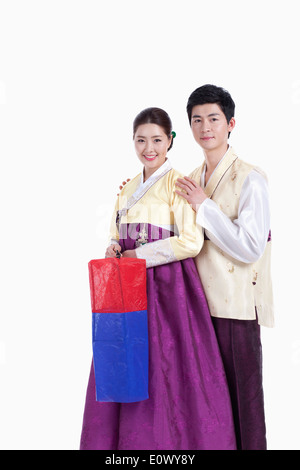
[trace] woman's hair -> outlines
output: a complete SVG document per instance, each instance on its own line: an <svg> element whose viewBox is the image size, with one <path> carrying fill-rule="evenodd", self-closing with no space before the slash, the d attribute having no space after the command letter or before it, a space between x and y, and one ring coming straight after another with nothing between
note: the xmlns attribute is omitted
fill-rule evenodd
<svg viewBox="0 0 300 470"><path fill-rule="evenodd" d="M138 114L134 120L133 125L133 135L135 135L137 129L140 125L147 124L152 123L150 124L155 124L161 127L169 139L171 137L172 129L172 123L170 118L168 114L162 109L153 107L142 110L139 114ZM173 144L173 137L171 143L168 149L168 152L172 148Z"/></svg>
<svg viewBox="0 0 300 470"><path fill-rule="evenodd" d="M191 124L191 118L192 110L194 106L201 105L209 103L215 103L219 105L225 116L228 124L234 115L235 109L235 104L231 96L228 91L220 87L213 85L208 84L200 87L195 90L190 96L188 100L187 107L187 111L190 124Z"/></svg>

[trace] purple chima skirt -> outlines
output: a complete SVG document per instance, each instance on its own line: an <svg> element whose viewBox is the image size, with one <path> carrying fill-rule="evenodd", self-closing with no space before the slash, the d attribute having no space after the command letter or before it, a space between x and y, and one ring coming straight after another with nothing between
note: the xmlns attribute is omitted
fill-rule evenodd
<svg viewBox="0 0 300 470"><path fill-rule="evenodd" d="M149 344L149 399L133 403L102 403L96 401L94 369L92 365L88 384L80 445L81 450L223 450L236 450L236 443L230 398L225 373L217 341L205 296L193 258L147 269L148 332ZM123 251L135 248L135 241L141 226L123 226L131 235L137 233L119 240ZM151 238L151 226L147 225L148 243L170 236L170 232L154 226L155 239Z"/></svg>

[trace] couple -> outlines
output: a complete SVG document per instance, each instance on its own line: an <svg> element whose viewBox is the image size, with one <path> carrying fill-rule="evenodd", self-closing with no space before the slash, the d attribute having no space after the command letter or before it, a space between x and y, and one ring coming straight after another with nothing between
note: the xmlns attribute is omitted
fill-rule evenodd
<svg viewBox="0 0 300 470"><path fill-rule="evenodd" d="M172 168L167 157L175 136L168 113L158 108L147 108L137 116L133 125L133 136L136 153L143 166L143 171L125 186L118 197L111 227L111 244L106 251L106 257L115 257L117 249L125 257L146 259L149 336L149 400L133 403L101 403L95 401L95 380L92 366L87 392L80 448L84 450L92 449L133 450L194 450L198 449L221 450L266 450L266 444L262 376L262 361L260 335L260 325L273 326L272 290L270 276L270 220L267 181L261 170L239 159L227 141L235 125L233 100L227 91L213 85L204 85L193 92L189 98L187 108L188 117L195 140L203 149L205 162L187 178Z"/></svg>

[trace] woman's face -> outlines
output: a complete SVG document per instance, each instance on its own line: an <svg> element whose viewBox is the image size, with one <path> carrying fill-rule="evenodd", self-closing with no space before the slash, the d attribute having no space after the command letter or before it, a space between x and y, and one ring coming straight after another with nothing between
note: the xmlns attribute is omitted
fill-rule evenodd
<svg viewBox="0 0 300 470"><path fill-rule="evenodd" d="M165 161L168 149L171 143L171 137L169 138L165 133L164 129L156 124L149 123L141 125L138 127L134 136L135 149L138 157L144 166L144 180L148 179Z"/></svg>

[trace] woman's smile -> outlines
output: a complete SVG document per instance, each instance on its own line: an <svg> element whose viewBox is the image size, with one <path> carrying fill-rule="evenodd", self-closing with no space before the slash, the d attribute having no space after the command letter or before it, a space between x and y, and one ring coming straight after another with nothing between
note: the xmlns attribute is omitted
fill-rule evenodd
<svg viewBox="0 0 300 470"><path fill-rule="evenodd" d="M144 158L148 161L152 161L158 156L156 155L144 155Z"/></svg>

